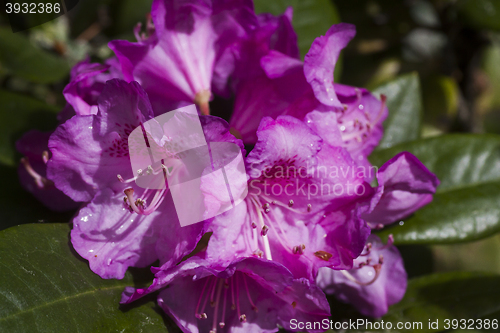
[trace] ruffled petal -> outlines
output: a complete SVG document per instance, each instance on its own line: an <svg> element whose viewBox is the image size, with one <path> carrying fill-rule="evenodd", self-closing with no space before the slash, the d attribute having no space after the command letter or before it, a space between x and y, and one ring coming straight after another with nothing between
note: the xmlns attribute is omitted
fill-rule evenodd
<svg viewBox="0 0 500 333"><path fill-rule="evenodd" d="M298 319L302 321L320 321L329 317L329 307L325 297L319 288L305 280L294 280L289 271L278 263L255 258L238 259L225 269L217 269L204 260L194 257L184 262L173 270L165 272L160 270L156 274L156 278L151 288L139 290L127 289L121 301L127 303L155 290L161 289L168 284L168 288L162 290L159 295L158 302L165 312L171 316L183 332L207 332L222 323L224 328L232 332L274 332L278 330L276 323L288 329L291 319ZM214 306L209 306L203 299L209 300ZM200 319L202 312L205 319Z"/></svg>
<svg viewBox="0 0 500 333"><path fill-rule="evenodd" d="M107 82L100 98L98 115L75 116L57 128L50 138L48 146L51 152L52 156L47 165L47 177L54 182L57 188L76 201L90 202L98 190L110 186L118 190L123 189L123 185L117 179L118 173L125 177L132 177L128 148L128 136L141 122L145 122L153 116L151 108L146 94L139 85L135 82L129 84L124 81L115 79Z"/></svg>
<svg viewBox="0 0 500 333"><path fill-rule="evenodd" d="M351 270L347 273L360 283L355 282L340 271L336 271L329 268L321 268L317 278L317 284L329 294L333 294L342 301L354 305L363 315L373 317L380 317L387 313L389 306L398 302L402 299L405 293L407 285L407 276L401 256L395 246L390 246L386 249L377 236L371 235L368 240L372 245L371 253L369 256L359 257L357 261L358 265L368 259L368 257L372 258L372 263L377 263L381 254L383 257L383 263L381 266L379 274L374 281L376 273L373 267L367 265L361 268ZM368 283L373 280L372 284L362 285Z"/></svg>
<svg viewBox="0 0 500 333"><path fill-rule="evenodd" d="M383 165L378 171L377 176L379 186L375 195L371 201L369 210L361 216L367 221L375 225L382 224L389 224L397 221L411 214L420 208L432 201L436 189L440 182L436 176L431 172L413 155L407 152L402 152L394 157Z"/></svg>
<svg viewBox="0 0 500 333"><path fill-rule="evenodd" d="M55 211L67 211L77 208L79 204L71 199L55 187L51 181L46 179L47 166L43 160L42 154L48 151L48 142L51 132L41 132L33 130L24 134L16 143L16 149L28 159L23 161L28 164L21 163L18 169L19 177L22 185L26 190L32 194L47 207Z"/></svg>
<svg viewBox="0 0 500 333"><path fill-rule="evenodd" d="M304 60L304 73L308 83L310 83L316 97L320 102L326 105L343 108L335 92L333 84L333 75L335 66L341 50L346 47L349 42L354 36L356 32L354 25L344 23L340 23L332 26L324 36L316 38L311 47Z"/></svg>

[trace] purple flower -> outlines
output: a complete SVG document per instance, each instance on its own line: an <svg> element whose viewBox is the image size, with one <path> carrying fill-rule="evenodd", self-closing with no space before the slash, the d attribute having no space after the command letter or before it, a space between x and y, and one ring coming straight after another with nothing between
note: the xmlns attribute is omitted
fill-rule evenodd
<svg viewBox="0 0 500 333"><path fill-rule="evenodd" d="M348 43L355 35L356 31L353 25L344 23L340 23L332 26L325 35L316 38L311 47L304 60L304 72L307 82L310 83L315 95L319 102L325 105L339 108L343 108L342 103L338 100L333 83L334 64L337 62L341 50L346 47Z"/></svg>
<svg viewBox="0 0 500 333"><path fill-rule="evenodd" d="M335 295L339 299L344 302L352 304L364 315L372 317L380 317L387 313L389 306L398 302L402 299L405 293L407 285L407 276L402 259L396 247L392 245L392 238L385 247L377 235L371 235L368 239L367 248L365 252L355 260L355 268L347 271L336 271L329 268L320 268L317 280L317 285L323 289L326 293Z"/></svg>
<svg viewBox="0 0 500 333"><path fill-rule="evenodd" d="M90 202L98 191L109 187L116 191L122 191L126 186L118 180L117 175L121 174L127 178L132 178L128 148L128 136L134 129L154 116L146 94L136 82L129 84L121 80L115 79L107 82L99 98L97 114L75 116L59 126L51 136L48 144L53 157L47 163L48 168L47 172L48 178L52 180L58 188L75 201Z"/></svg>
<svg viewBox="0 0 500 333"><path fill-rule="evenodd" d="M19 172L21 182L25 188L50 209L57 211L71 210L79 206L71 199L54 186L54 183L46 178L47 168L46 164L50 157L48 146L48 142L52 132L43 133L32 131L25 134L16 144L16 149L25 156L21 161ZM67 101L66 105L57 117L61 124L70 119L76 114L81 116L86 115L97 114L97 101L104 87L107 80L122 76L115 58L111 58L103 65L95 63L90 63L89 59L83 61L74 66L71 72L71 80L64 90L64 95Z"/></svg>
<svg viewBox="0 0 500 333"><path fill-rule="evenodd" d="M245 201L229 212L215 217L208 228L213 232L207 250L207 259L229 263L237 256L263 256L270 260L278 261L284 265L297 277L302 277L314 280L317 269L323 266L333 267L337 269L348 269L352 267L352 262L361 252L371 230L359 216L357 203L368 198L373 191L356 170L356 166L347 152L342 148L324 144L320 137L301 121L291 116L281 116L274 120L268 117L262 120L257 133L259 140L246 159L249 182L249 192ZM209 182L202 183L202 190L208 193L215 185Z"/></svg>
<svg viewBox="0 0 500 333"><path fill-rule="evenodd" d="M278 263L257 258L242 258L231 262L227 268L223 268L214 263L195 256L175 267L167 270L157 268L153 285L146 289L127 288L122 297L122 303L129 303L151 292L159 290L158 303L175 321L182 331L191 333L206 332L214 333L221 329L227 332L278 332L278 325L290 330L290 321L294 319L305 322L320 322L329 317L329 305L324 295L319 288L305 279L295 279L287 269Z"/></svg>
<svg viewBox="0 0 500 333"><path fill-rule="evenodd" d="M276 17L270 14L262 14L258 16L258 27L231 50L236 56L235 63L231 78L231 87L235 94L235 104L230 124L248 143L255 143L257 140L255 132L261 119L265 116L275 117L282 114L285 109L307 88L308 84L303 78L302 69L296 35L291 24L293 8L289 7L282 16ZM274 79L272 73L267 73L266 68L263 64L264 59L273 56L280 57L276 61L280 70L284 71L288 70L290 74L284 79ZM283 84L292 81L296 83L295 85Z"/></svg>
<svg viewBox="0 0 500 333"><path fill-rule="evenodd" d="M244 142L255 143L257 139L255 133L259 120L264 116L276 117L280 115L290 115L302 120L307 115L314 110L325 115L315 115L316 123L321 123L328 119L330 126L325 126L318 134L330 144L346 148L358 165L369 169L370 164L367 158L381 139L383 132L382 123L389 113L385 105L385 97L380 101L365 89L352 87L333 83L333 73L340 50L345 47L355 34L354 26L347 24L338 24L329 29L325 35L315 40L303 63L294 57L272 49L260 58L260 63L265 74L243 82L241 90L236 93L235 110L229 124L237 130ZM371 181L370 175L366 180Z"/></svg>
<svg viewBox="0 0 500 333"><path fill-rule="evenodd" d="M440 182L436 176L431 172L413 155L407 152L402 152L394 157L383 165L377 172L378 187L368 206L362 216L371 226L379 228L391 223L396 222L412 213L431 202L438 186Z"/></svg>
<svg viewBox="0 0 500 333"><path fill-rule="evenodd" d="M118 62L116 58L110 58L104 65L97 63L90 63L90 58L82 61L73 67L71 71L71 80L65 88L63 92L65 98L69 105L63 111L64 120L71 118L74 114L83 115L97 114L97 101L105 85L105 82L114 78L123 78Z"/></svg>
<svg viewBox="0 0 500 333"><path fill-rule="evenodd" d="M153 112L146 94L137 82L127 83L123 80L113 79L106 83L98 102L98 111L96 115L75 116L59 127L50 138L49 145L52 155L48 163L48 175L58 188L77 201L89 202L74 219L71 237L74 248L83 257L88 260L92 270L104 278L122 278L128 266L144 267L159 259L161 264L173 265L193 250L204 231L204 223L181 227L168 188L156 189L144 189L135 185L129 155L129 136L132 131L153 118ZM214 117L207 116L200 118L206 142L232 142L242 149L242 143L229 134L229 127L224 121ZM150 140L153 149L167 149L167 146L155 145L156 141ZM148 137L154 138L153 133L148 133Z"/></svg>
<svg viewBox="0 0 500 333"><path fill-rule="evenodd" d="M293 10L290 6L283 15L276 16L269 14L261 14L257 16L257 25L244 37L239 39L229 47L225 49L215 69L214 78L214 84L215 92L226 97L230 96L231 92L237 92L242 90L241 83L266 75L261 66L261 58L267 54L273 49L292 58L299 59L299 51L297 43L297 36L291 24Z"/></svg>
<svg viewBox="0 0 500 333"><path fill-rule="evenodd" d="M154 0L151 13L155 28L155 33L147 39L134 43L119 40L110 42L109 46L116 54L120 61L126 81L138 80L146 90L159 114L174 108L183 103L190 104L194 102L200 106L202 114L209 114L208 103L211 96L211 83L215 64L226 48L245 35L255 23L252 1L246 0L178 1ZM157 101L171 100L171 104L158 103Z"/></svg>
<svg viewBox="0 0 500 333"><path fill-rule="evenodd" d="M46 164L49 158L48 148L47 144L51 133L33 130L24 134L16 143L16 149L25 156L21 160L18 170L20 181L23 187L32 194L47 207L55 211L65 211L74 209L78 207L78 203L76 203L55 187L53 182L46 178L47 169Z"/></svg>

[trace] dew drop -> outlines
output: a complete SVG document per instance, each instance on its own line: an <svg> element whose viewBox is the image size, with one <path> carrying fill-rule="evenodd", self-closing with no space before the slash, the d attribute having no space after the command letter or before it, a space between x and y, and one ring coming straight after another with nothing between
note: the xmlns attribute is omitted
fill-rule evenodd
<svg viewBox="0 0 500 333"><path fill-rule="evenodd" d="M404 224L404 221L400 221L399 224L401 226L405 225Z"/></svg>

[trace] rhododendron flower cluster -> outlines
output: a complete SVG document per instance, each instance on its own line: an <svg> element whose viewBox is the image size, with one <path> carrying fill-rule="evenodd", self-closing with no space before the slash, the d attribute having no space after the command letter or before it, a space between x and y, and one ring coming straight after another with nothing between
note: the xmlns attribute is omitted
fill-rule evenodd
<svg viewBox="0 0 500 333"><path fill-rule="evenodd" d="M334 83L334 67L341 51L355 35L355 26L338 23L316 39L302 62L299 57L297 38L291 24L291 7L283 15L255 14L251 0L154 0L146 33L136 28L137 42L112 41L109 45L116 55L103 65L85 61L75 66L64 95L68 103L60 117L60 125L51 133L28 133L18 143L18 149L26 156L20 169L21 182L51 208L61 210L81 206L72 222L71 241L76 251L89 262L90 269L103 278L123 278L128 267L148 267L156 262L154 283L147 289L126 288L121 303L128 303L159 289L158 302L184 332L275 332L281 327L290 329L290 319L314 323L329 317L330 310L325 293L352 304L365 316L379 317L404 296L407 278L402 259L390 236L386 245L371 231L401 220L431 201L439 180L411 153L400 153L377 170L367 158L383 136L383 120L389 115L384 96L375 96L365 89ZM129 135L140 127L153 148L173 156L174 164L163 163L159 169L149 168L147 173L177 172L189 175L193 171L176 156L169 142L168 133L159 136L145 123L178 107L196 104L206 145L223 142L234 143L244 157L245 168L223 173L235 193L243 193L235 179L247 178L245 199L233 208L215 216L208 214L218 210L226 189L210 172L226 163L223 157L212 159L199 185L200 198L185 196L185 206L203 210L211 217L196 224L181 227L168 185L162 188L143 188L136 184L138 175L131 169ZM234 98L234 110L229 122L210 115L210 101L215 95ZM205 234L206 246L196 247ZM184 135L181 129L170 135Z"/></svg>

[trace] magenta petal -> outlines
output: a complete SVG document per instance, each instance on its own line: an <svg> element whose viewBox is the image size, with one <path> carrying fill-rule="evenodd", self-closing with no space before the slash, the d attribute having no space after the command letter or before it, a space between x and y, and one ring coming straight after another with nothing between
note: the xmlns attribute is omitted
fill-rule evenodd
<svg viewBox="0 0 500 333"><path fill-rule="evenodd" d="M77 115L88 115L97 113L97 109L95 106L97 103L97 99L104 86L104 81L98 80L98 76L108 70L108 66L95 63L85 63L75 66L72 72L74 76L65 88L63 92L64 96L67 101L74 109Z"/></svg>
<svg viewBox="0 0 500 333"><path fill-rule="evenodd" d="M105 82L114 78L122 78L123 76L117 62L117 58L112 58L107 60L105 65L97 63L90 63L89 59L83 61L79 63L72 68L70 81L63 91L64 97L78 115L88 115L97 113L97 101L105 85Z"/></svg>
<svg viewBox="0 0 500 333"><path fill-rule="evenodd" d="M346 106L344 110L338 113L338 126L341 131L341 135L344 142L343 146L348 150L358 165L363 166L367 168L371 166L367 158L378 144L383 135L383 128L382 124L389 114L385 102L378 99L366 89L347 86L339 84L334 84L335 91L341 103ZM372 178L366 180L371 182Z"/></svg>
<svg viewBox="0 0 500 333"><path fill-rule="evenodd" d="M155 281L150 288L140 290L127 289L123 295L122 302L127 303L148 293L163 288L158 297L158 304L171 316L182 331L192 333L207 332L223 322L224 329L231 332L277 332L277 324L289 329L291 319L302 321L321 321L329 316L329 305L324 295L318 287L306 280L294 279L288 270L278 263L255 258L244 258L233 261L229 267L221 269L199 258L194 257L189 259L170 271L157 270ZM200 319L202 313L208 319ZM209 299L213 306L204 301ZM227 282L227 289L223 286Z"/></svg>
<svg viewBox="0 0 500 333"><path fill-rule="evenodd" d="M316 38L305 58L304 63L304 73L307 80L311 85L317 99L323 104L336 107L341 108L342 106L337 97L333 85L333 75L335 66L341 50L345 47L354 36L356 32L354 25L344 23L340 23L332 26L324 36Z"/></svg>
<svg viewBox="0 0 500 333"><path fill-rule="evenodd" d="M24 134L16 143L16 149L27 158L28 166L20 164L18 170L20 180L23 187L32 194L47 207L55 211L67 211L77 208L79 204L75 202L54 186L54 184L46 179L47 166L43 160L42 154L48 150L48 142L51 132L41 132L34 130ZM38 183L34 177L41 178ZM29 171L35 173L30 175Z"/></svg>
<svg viewBox="0 0 500 333"><path fill-rule="evenodd" d="M98 190L112 185L118 190L125 186L118 181L117 175L121 174L124 178L130 178L132 174L129 157L128 146L128 135L138 126L153 116L151 108L146 94L136 82L130 83L115 79L107 82L99 101L99 111L98 115L80 116L75 116L57 128L50 138L48 146L51 152L52 156L47 165L47 177L54 182L57 188L76 201L89 202Z"/></svg>
<svg viewBox="0 0 500 333"><path fill-rule="evenodd" d="M389 224L399 220L411 214L425 205L431 202L439 182L438 178L431 172L413 155L407 152L402 152L394 157L383 165L379 170L377 174L378 184L377 193L370 203L370 210L366 213L362 215L365 220L375 225L382 224Z"/></svg>
<svg viewBox="0 0 500 333"><path fill-rule="evenodd" d="M231 261L238 257L251 256L253 251L251 237L252 233L251 224L247 211L248 207L246 202L242 202L233 209L220 215L215 217L210 224L208 231L213 232L207 248L207 259L227 266Z"/></svg>
<svg viewBox="0 0 500 333"><path fill-rule="evenodd" d="M155 248L162 224L177 223L177 221L170 221L161 214L169 214L166 203L151 215L146 216L134 214L123 206L123 193L114 194L109 188L97 193L92 202L86 205L73 220L73 229L71 233L71 240L74 248L82 257L89 261L90 269L103 278L123 278L128 267L145 267L158 259Z"/></svg>
<svg viewBox="0 0 500 333"><path fill-rule="evenodd" d="M321 149L322 139L315 134L301 121L293 117L287 116L281 116L274 120L269 117L263 118L257 131L258 141L254 148L247 157L246 161L250 168L250 177L257 178L261 176L266 169L275 165L282 164L286 166L291 163L297 168L303 167L307 170L314 165L313 161L317 152Z"/></svg>
<svg viewBox="0 0 500 333"><path fill-rule="evenodd" d="M251 10L252 6L250 1L235 0L222 2L218 1L176 1L154 0L151 13L156 30L155 34L146 40L138 43L133 43L125 41L113 41L109 43L110 48L115 52L122 66L127 81L138 80L154 101L161 96L164 100L175 101L194 102L198 97L198 93L210 96L212 75L217 57L230 45L237 39L246 34L247 27L255 18ZM209 99L201 101L207 103Z"/></svg>
<svg viewBox="0 0 500 333"><path fill-rule="evenodd" d="M407 275L405 270L403 261L396 247L392 245L384 249L384 245L377 236L371 235L368 240L372 245L371 255L359 257L356 261L357 265L365 263L368 258L372 259L371 264L377 264L381 254L383 259L378 277L375 280L376 272L373 267L367 265L361 268L357 268L347 271L349 275L359 282L357 283L346 277L342 272L333 270L328 268L321 268L317 278L317 284L329 294L333 294L342 301L352 304L364 315L372 317L380 317L387 313L389 306L398 302L402 299L405 293L407 285ZM360 283L368 283L374 280L370 285L361 285Z"/></svg>

